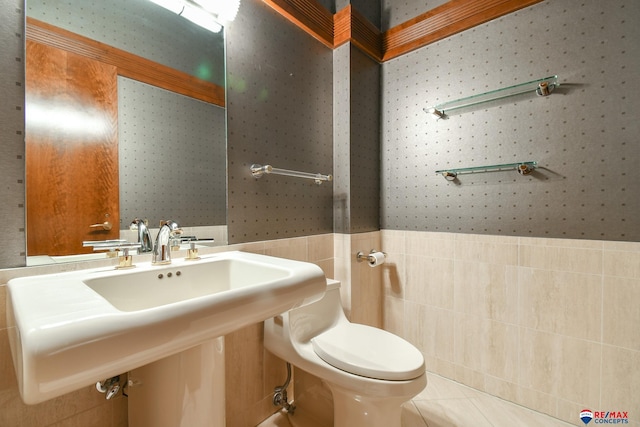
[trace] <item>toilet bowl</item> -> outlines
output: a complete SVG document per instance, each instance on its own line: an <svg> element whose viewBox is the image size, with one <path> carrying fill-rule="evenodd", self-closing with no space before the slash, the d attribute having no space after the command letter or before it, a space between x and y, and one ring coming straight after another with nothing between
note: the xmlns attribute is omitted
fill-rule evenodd
<svg viewBox="0 0 640 427"><path fill-rule="evenodd" d="M404 339L381 329L349 322L342 309L340 297L340 282L328 280L326 293L319 301L289 311L265 321L264 332L264 345L268 351L297 367L321 379L332 392L334 412L334 427L401 427L401 406L425 388L426 382L424 359L420 351Z"/></svg>

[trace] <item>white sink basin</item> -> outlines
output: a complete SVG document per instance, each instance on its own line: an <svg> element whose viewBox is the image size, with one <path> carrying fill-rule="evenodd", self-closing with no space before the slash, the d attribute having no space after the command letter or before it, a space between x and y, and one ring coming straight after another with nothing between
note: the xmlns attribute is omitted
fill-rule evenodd
<svg viewBox="0 0 640 427"><path fill-rule="evenodd" d="M83 282L119 310L127 312L143 310L182 301L204 297L230 290L250 287L252 292L258 292L257 284L269 283L289 277L290 271L271 264L250 263L243 259L235 257L231 258L178 264L160 269L155 268L131 272L125 274L86 278Z"/></svg>
<svg viewBox="0 0 640 427"><path fill-rule="evenodd" d="M28 404L38 403L147 364L314 300L322 295L327 285L321 268L313 264L241 252L225 252L193 261L175 260L168 266L152 266L148 263L140 263L135 269L119 270L104 268L14 279L8 282L7 316L12 354L22 398Z"/></svg>

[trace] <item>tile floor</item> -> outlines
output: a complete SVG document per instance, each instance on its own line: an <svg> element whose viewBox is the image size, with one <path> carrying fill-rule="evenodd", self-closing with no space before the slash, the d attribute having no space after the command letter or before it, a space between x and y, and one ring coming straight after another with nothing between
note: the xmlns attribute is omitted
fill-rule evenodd
<svg viewBox="0 0 640 427"><path fill-rule="evenodd" d="M404 407L402 427L555 427L568 427L573 425L509 402L465 386L434 374L428 373L428 387ZM278 413L261 423L258 427L292 427L285 415Z"/></svg>

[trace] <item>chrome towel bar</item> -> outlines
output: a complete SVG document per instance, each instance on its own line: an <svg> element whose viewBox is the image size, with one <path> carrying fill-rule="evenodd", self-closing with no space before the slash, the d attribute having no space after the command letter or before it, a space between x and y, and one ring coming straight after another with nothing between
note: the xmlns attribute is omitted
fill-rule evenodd
<svg viewBox="0 0 640 427"><path fill-rule="evenodd" d="M250 168L252 175L256 178L260 178L264 174L274 174L295 177L308 179L312 179L319 185L325 181L332 181L333 178L332 175L326 175L318 173L311 173L275 168L270 165L266 165L252 164Z"/></svg>

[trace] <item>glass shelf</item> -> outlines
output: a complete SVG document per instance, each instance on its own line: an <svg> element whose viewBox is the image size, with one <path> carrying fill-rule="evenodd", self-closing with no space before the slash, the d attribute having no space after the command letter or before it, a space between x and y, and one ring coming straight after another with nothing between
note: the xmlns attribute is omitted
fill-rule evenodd
<svg viewBox="0 0 640 427"><path fill-rule="evenodd" d="M472 106L518 95L526 93L536 93L540 96L548 96L559 84L557 75L551 76L516 85L511 86L467 97L442 103L429 108L425 108L424 111L439 118L444 118L448 112Z"/></svg>
<svg viewBox="0 0 640 427"><path fill-rule="evenodd" d="M516 170L520 175L529 175L537 166L537 161L529 161L527 162L522 162L506 164L483 166L477 167L459 168L440 170L436 171L436 174L440 174L448 180L452 181L456 179L458 174L467 173L480 173L494 171Z"/></svg>

